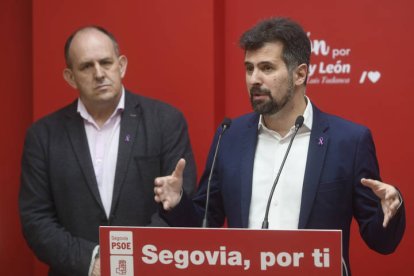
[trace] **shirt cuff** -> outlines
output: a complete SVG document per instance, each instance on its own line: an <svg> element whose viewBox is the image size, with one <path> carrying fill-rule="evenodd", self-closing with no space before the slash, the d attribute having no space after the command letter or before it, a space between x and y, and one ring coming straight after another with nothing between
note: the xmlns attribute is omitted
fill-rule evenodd
<svg viewBox="0 0 414 276"><path fill-rule="evenodd" d="M184 190L183 192L183 188L181 188L180 195L178 203L181 201L183 194Z"/></svg>
<svg viewBox="0 0 414 276"><path fill-rule="evenodd" d="M100 257L99 256L99 245L96 245L92 253L90 265L88 273L88 276L91 276L93 271L93 269L95 262L96 258Z"/></svg>
<svg viewBox="0 0 414 276"><path fill-rule="evenodd" d="M400 192L397 190L399 199L400 200L400 204L398 205L397 209L398 211L400 207L401 207L403 203L403 199Z"/></svg>

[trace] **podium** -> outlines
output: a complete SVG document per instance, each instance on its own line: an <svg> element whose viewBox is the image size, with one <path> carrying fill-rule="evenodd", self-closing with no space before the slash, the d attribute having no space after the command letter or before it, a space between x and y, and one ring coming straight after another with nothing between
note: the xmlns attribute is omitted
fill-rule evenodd
<svg viewBox="0 0 414 276"><path fill-rule="evenodd" d="M342 232L338 230L261 230L217 228L164 228L142 227L108 227L102 226L100 230L100 242L101 276L115 276L178 275L182 276L193 275L203 276L208 275L214 276L229 275L282 275L286 276L303 275L328 276L342 275L341 263L342 257Z"/></svg>

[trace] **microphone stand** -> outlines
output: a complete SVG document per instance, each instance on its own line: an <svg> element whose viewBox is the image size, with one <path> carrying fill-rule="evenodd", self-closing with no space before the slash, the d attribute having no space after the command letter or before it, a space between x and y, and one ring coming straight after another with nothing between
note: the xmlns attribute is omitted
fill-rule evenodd
<svg viewBox="0 0 414 276"><path fill-rule="evenodd" d="M204 217L202 223L202 228L206 228L208 226L207 221L208 210L209 204L210 192L211 180L215 165L219 148L220 143L222 136L226 130L230 127L231 123L231 119L225 118L224 119L221 125L222 125L222 129L219 135L213 158L213 160L209 175L207 184L206 199Z"/></svg>

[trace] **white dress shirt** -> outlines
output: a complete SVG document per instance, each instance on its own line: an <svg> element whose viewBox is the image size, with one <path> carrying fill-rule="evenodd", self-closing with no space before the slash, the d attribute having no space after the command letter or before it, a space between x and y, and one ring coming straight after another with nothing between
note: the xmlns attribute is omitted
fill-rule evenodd
<svg viewBox="0 0 414 276"><path fill-rule="evenodd" d="M102 127L98 126L92 116L87 112L86 108L80 99L78 101L78 111L83 119L89 147L99 191L101 199L107 218L109 218L111 208L113 191L116 167L118 152L120 129L121 114L124 109L125 95L124 89L123 88L121 97L117 107L109 118Z"/></svg>
<svg viewBox="0 0 414 276"><path fill-rule="evenodd" d="M303 183L313 118L312 105L307 97L307 106L304 112L304 124L299 130L294 140L277 184L271 203L269 213L269 229L298 229ZM258 139L254 162L252 188L252 194L249 215L249 228L260 229L263 221L270 192L281 165L283 159L294 131L295 127L293 125L284 138L278 133L265 127L262 116L261 115L258 126L259 130Z"/></svg>

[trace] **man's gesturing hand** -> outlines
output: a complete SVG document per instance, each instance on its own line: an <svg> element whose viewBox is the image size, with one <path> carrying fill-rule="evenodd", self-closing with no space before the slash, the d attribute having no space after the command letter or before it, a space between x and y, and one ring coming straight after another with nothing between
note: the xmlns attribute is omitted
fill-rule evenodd
<svg viewBox="0 0 414 276"><path fill-rule="evenodd" d="M186 162L182 157L178 162L175 169L171 175L162 177L157 177L154 182L155 186L154 188L155 198L156 203L162 203L164 210L168 211L175 207L180 201L182 193L183 177L183 173L186 163Z"/></svg>
<svg viewBox="0 0 414 276"><path fill-rule="evenodd" d="M388 223L397 212L398 208L401 204L400 196L398 190L393 186L382 182L377 180L368 179L362 178L361 183L365 186L370 188L376 195L376 196L380 198L381 202L382 208L384 215L383 228L387 227Z"/></svg>

